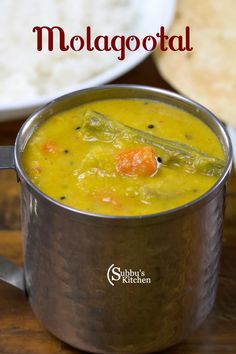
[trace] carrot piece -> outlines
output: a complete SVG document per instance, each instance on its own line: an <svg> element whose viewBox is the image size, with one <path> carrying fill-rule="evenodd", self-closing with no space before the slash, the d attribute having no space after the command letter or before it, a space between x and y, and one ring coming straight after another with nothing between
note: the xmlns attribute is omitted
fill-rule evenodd
<svg viewBox="0 0 236 354"><path fill-rule="evenodd" d="M44 143L42 147L43 152L48 154L49 153L55 153L57 148L56 145L56 143L52 141L47 141L49 142Z"/></svg>
<svg viewBox="0 0 236 354"><path fill-rule="evenodd" d="M124 176L150 176L154 174L157 170L157 163L154 151L152 147L148 146L133 148L124 150L116 156L116 169L118 173Z"/></svg>

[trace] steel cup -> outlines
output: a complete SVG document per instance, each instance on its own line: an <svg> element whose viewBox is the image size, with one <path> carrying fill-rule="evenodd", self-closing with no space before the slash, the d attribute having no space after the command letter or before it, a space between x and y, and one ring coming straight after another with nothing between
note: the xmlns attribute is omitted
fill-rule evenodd
<svg viewBox="0 0 236 354"><path fill-rule="evenodd" d="M52 334L73 346L90 352L105 353L140 353L156 351L169 347L181 341L204 320L212 308L216 295L225 195L225 188L232 162L232 151L230 142L226 131L213 114L198 104L177 94L149 87L128 85L114 85L77 91L53 101L29 117L20 130L14 147L1 147L0 152L0 168L15 168L21 187L21 210L24 262L24 269L19 268L1 257L0 262L0 278L24 290L36 316ZM123 217L100 215L73 209L54 200L37 189L30 181L23 168L21 157L28 140L37 127L54 114L87 102L109 98L137 98L150 99L173 105L194 115L210 127L222 143L227 159L223 174L212 188L195 200L172 210L150 215Z"/></svg>

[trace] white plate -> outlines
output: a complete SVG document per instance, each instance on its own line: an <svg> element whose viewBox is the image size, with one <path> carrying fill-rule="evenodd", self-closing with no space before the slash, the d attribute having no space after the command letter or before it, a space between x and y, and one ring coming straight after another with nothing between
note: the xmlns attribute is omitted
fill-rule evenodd
<svg viewBox="0 0 236 354"><path fill-rule="evenodd" d="M51 95L40 97L34 100L26 100L12 104L0 104L0 121L5 121L27 116L34 110L40 106L45 104L55 98L64 94L87 87L95 86L107 83L126 73L142 61L149 53L144 50L139 50L135 52L132 52L128 58L122 62L118 62L110 68L89 80L77 85L75 85L66 89L55 92ZM175 12L175 6L176 0L151 0L147 1L142 1L143 7L142 11L145 19L145 22L139 30L135 29L136 34L138 32L143 35L155 33L159 31L160 26L164 26L167 30L172 20Z"/></svg>

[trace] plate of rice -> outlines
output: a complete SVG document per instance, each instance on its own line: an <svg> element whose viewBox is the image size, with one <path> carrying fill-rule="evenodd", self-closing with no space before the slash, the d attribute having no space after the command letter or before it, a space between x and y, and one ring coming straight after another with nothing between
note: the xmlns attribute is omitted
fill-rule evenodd
<svg viewBox="0 0 236 354"><path fill-rule="evenodd" d="M0 39L0 120L8 120L26 116L38 107L61 95L83 88L104 84L113 80L125 73L141 62L150 52L141 48L135 51L127 51L125 60L117 60L118 53L114 51L65 51L61 51L55 40L53 51L46 50L38 51L36 44L36 37L32 30L36 26L61 26L68 38L74 34L84 34L86 26L90 26L94 36L106 34L111 38L117 35L127 36L132 35L141 36L152 35L159 31L160 26L164 26L167 31L175 11L175 0L149 0L145 1L139 0L71 0L31 0L30 7L27 0L16 1L12 0L1 0L0 9L0 22L1 26Z"/></svg>

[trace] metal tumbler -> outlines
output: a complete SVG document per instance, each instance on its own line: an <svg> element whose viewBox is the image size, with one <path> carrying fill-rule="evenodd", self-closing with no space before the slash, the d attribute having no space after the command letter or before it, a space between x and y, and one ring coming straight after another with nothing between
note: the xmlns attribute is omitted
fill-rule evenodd
<svg viewBox="0 0 236 354"><path fill-rule="evenodd" d="M30 116L23 125L17 137L15 147L0 147L0 168L15 168L21 187L21 211L24 263L23 270L0 256L0 279L12 284L24 291L35 315L51 333L70 345L87 351L101 353L140 353L157 351L171 346L181 341L202 323L211 310L216 296L226 183L232 163L232 150L228 136L224 128L211 112L191 100L171 92L149 87L129 85L110 85L73 92L53 101ZM175 209L151 215L119 217L95 214L73 209L54 200L37 189L28 178L22 165L21 155L30 137L40 124L58 112L92 101L109 98L123 98L150 99L169 104L189 112L209 126L221 142L227 158L226 166L222 175L211 189L197 199Z"/></svg>

